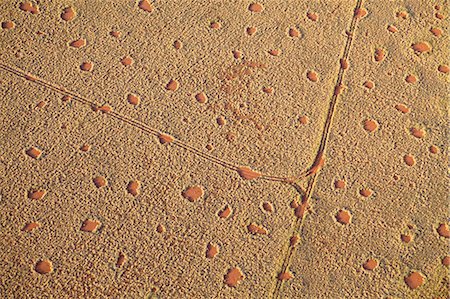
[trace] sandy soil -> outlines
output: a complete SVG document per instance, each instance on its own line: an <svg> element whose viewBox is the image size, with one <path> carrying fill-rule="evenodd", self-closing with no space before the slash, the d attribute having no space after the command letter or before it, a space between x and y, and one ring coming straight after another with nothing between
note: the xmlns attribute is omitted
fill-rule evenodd
<svg viewBox="0 0 450 299"><path fill-rule="evenodd" d="M0 3L0 125L0 295L4 298L449 298L448 158L449 42L448 2L444 1L227 1L4 1Z"/></svg>

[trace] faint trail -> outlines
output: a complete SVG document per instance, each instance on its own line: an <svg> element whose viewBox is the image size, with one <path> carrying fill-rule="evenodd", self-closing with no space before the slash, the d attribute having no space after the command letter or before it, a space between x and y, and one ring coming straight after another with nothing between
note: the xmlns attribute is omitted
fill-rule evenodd
<svg viewBox="0 0 450 299"><path fill-rule="evenodd" d="M0 62L0 69L25 79L32 83L40 85L52 90L63 95L68 96L72 99L84 105L88 105L95 111L103 112L107 115L130 125L141 130L149 135L157 136L162 144L172 144L181 148L212 163L233 171L237 171L242 178L249 180L258 178L270 181L283 182L291 184L302 177L290 177L276 176L257 172L245 166L240 166L214 156L205 152L167 134L151 127L143 123L114 111L112 108L106 105L100 105L65 88L48 82L42 79L18 69L13 68Z"/></svg>
<svg viewBox="0 0 450 299"><path fill-rule="evenodd" d="M326 120L324 126L320 143L314 163L306 174L306 176L311 176L308 182L306 190L303 195L298 189L301 200L299 205L295 210L296 221L292 229L292 236L289 242L288 250L284 258L279 274L288 273L296 248L301 240L301 232L309 203L313 191L321 168L325 162L325 154L337 101L344 88L342 84L345 72L348 68L348 61L350 50L352 45L353 37L359 18L366 14L361 10L362 0L357 0L349 30L347 32L347 38L342 57L340 61L340 67L334 88L334 91L330 101ZM278 278L271 298L276 299L280 297L284 280ZM293 238L296 238L298 232L299 239L295 242L292 242Z"/></svg>

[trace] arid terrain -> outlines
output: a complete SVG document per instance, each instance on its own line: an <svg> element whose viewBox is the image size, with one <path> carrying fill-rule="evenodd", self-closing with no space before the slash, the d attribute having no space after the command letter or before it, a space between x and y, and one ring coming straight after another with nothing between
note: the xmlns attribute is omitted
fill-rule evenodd
<svg viewBox="0 0 450 299"><path fill-rule="evenodd" d="M448 115L450 71L449 1L405 0L331 0L221 0L27 1L5 0L0 2L0 224L0 298L353 298L449 298L449 246Z"/></svg>

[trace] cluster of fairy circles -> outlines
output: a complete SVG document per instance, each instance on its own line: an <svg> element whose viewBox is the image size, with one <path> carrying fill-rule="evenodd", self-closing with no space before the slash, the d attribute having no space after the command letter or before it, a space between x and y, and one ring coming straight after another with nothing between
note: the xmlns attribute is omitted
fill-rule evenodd
<svg viewBox="0 0 450 299"><path fill-rule="evenodd" d="M190 203L195 204L201 201L205 196L205 188L199 184L194 184L187 187L180 192L180 196ZM103 223L94 217L88 217L84 219L80 219L80 225L79 230L84 233L101 233ZM224 282L227 286L235 287L244 277L239 267L230 268L226 276ZM42 188L30 188L27 193L27 199L35 201L44 202L52 194L43 187ZM24 153L29 159L38 163L46 158L46 153L38 147L32 146L24 150ZM123 189L129 196L138 197L141 193L141 182L132 178ZM44 259L38 261L35 265L34 270L40 274L48 274L53 272L53 265L50 259ZM92 187L100 191L108 188L110 183L105 175L96 175L91 178ZM269 235L268 230L261 225L253 222L247 225L248 234L261 235ZM205 251L205 257L208 259L214 259L220 252L219 246L213 242L209 242L206 246ZM231 217L233 212L231 205L226 205L217 212L216 216L223 221ZM32 221L25 224L21 231L27 233L31 233L43 225L38 222ZM274 212L274 207L272 203L265 201L260 206L262 212L270 214ZM125 264L127 257L123 252L120 252L117 258L116 267L120 268ZM251 179L255 178L251 170L245 168L241 172L242 179ZM93 148L88 144L83 144L77 149L82 153L89 153ZM166 233L166 227L162 224L158 224L155 228L156 233L161 234ZM163 136L161 142L162 143L166 142L168 138Z"/></svg>
<svg viewBox="0 0 450 299"><path fill-rule="evenodd" d="M205 195L205 188L200 184L193 184L180 191L181 197L191 204L197 204ZM224 284L230 287L235 287L246 278L240 267L234 266L229 268L224 276ZM79 230L85 233L101 233L102 223L97 219L88 217L80 220ZM361 121L361 126L368 136L375 136L384 126L372 116ZM432 55L433 49L430 42L421 40L412 42L408 49L417 55ZM348 227L352 225L352 210L343 208L336 211L333 216L337 225ZM418 288L426 281L426 277L419 271L411 271L404 279L405 283L412 289ZM137 197L141 192L141 181L130 177L129 181L122 189L130 196ZM29 200L44 201L46 197L52 196L44 187L28 189L27 196ZM270 235L270 231L260 223L250 222L245 225L249 234L264 236ZM412 126L407 130L412 140L427 140L427 128L419 126ZM48 259L42 259L35 263L34 270L40 274L48 274L53 272L53 263ZM38 146L31 146L23 151L30 158L37 161L45 160L45 152ZM384 63L390 52L386 48L381 46L373 49L373 63ZM67 41L67 46L74 50L80 49L88 46L90 41L84 36L80 36L73 40ZM213 259L220 255L220 247L212 241L205 245L205 258ZM63 22L70 22L78 16L75 7L68 6L61 11L60 17ZM182 87L178 78L171 78L166 81L162 87L168 93L176 92ZM243 179L250 180L263 176L247 167L238 167L237 172ZM370 257L361 263L361 267L366 271L375 271L381 262L376 257ZM18 8L24 12L35 15L40 13L39 5L28 2L21 2ZM405 168L414 167L417 163L415 155L408 153L402 153L399 162L403 164ZM102 190L108 187L109 183L106 177L102 175L97 175L91 178L93 187ZM142 95L130 91L125 97L125 101L130 105L138 107L143 99ZM224 221L233 216L233 209L232 204L227 204L218 211L216 216ZM439 223L435 229L438 237L447 240L450 236L450 232L447 223ZM125 53L116 60L125 68L133 68L136 62L133 57ZM247 7L249 14L265 14L265 8L262 3L252 2ZM312 84L320 84L320 75L314 70L305 70L304 78ZM412 109L404 103L397 103L392 109L402 117L408 116ZM81 73L86 74L94 71L95 67L94 62L87 60L80 62L78 67ZM417 74L409 73L404 76L405 86L410 87L421 83ZM285 31L287 38L296 39L302 37L301 30L295 26L291 26ZM291 205L296 216L301 218L309 207L298 203L294 201ZM149 0L140 0L137 6L145 13L153 13L154 7ZM203 90L198 90L193 97L200 105L208 102L208 92ZM378 87L375 79L367 78L362 83L362 88L370 92ZM371 198L376 192L368 186L361 186L358 196L365 198ZM283 55L283 49L279 48L266 49L266 53L272 60ZM41 227L41 222L29 222L22 228L24 232L29 233ZM399 237L404 244L413 242L414 231L410 229ZM161 144L169 144L174 142L175 138L170 135L161 133L157 136ZM347 188L347 181L341 178L334 181L334 187L338 192ZM441 63L435 67L439 75L446 75L450 71L448 65ZM263 202L260 209L265 213L273 213L275 209L271 202ZM444 31L438 27L431 27L430 32L430 38L440 38ZM12 30L16 28L16 24L11 20L5 20L1 25L3 30ZM309 11L305 14L310 22L318 22L319 16L316 12ZM258 34L258 27L250 26L244 29L247 35L251 37ZM213 21L208 25L211 31L223 29L220 21ZM433 144L427 144L428 151L434 156L440 152L439 147ZM116 266L121 267L126 263L126 255L121 252L118 256ZM292 279L293 275L289 272L283 272L278 274L278 279L282 281ZM271 86L265 86L260 89L267 95L277 92ZM395 25L389 24L386 29L391 34L396 34L399 30ZM242 59L243 53L239 50L231 51L233 59ZM216 121L219 126L227 126L226 119L222 116L218 116ZM88 153L91 149L90 144L84 144L79 147L80 152ZM158 234L166 233L166 229L163 224L158 224L155 229ZM182 49L184 45L180 40L174 40L173 47L177 50ZM349 63L347 59L342 59L339 66L343 69L349 69ZM300 237L295 235L290 238L290 245L295 247ZM112 107L106 105L96 108L103 112L112 112ZM448 268L450 261L450 257L445 255L442 259L442 264ZM121 31L114 30L109 33L114 38L120 39ZM408 12L400 11L396 16L401 19L407 19ZM435 17L439 20L446 18L437 7ZM301 124L307 124L309 120L307 116L300 116L298 119ZM366 9L360 9L356 14L361 18L367 15ZM46 101L39 101L36 106L39 110L46 106ZM65 96L62 101L68 101L71 97Z"/></svg>

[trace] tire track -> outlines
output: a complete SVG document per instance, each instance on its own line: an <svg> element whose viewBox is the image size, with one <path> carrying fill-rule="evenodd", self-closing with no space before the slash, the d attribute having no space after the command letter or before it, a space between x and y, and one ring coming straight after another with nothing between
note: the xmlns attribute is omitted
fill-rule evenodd
<svg viewBox="0 0 450 299"><path fill-rule="evenodd" d="M210 162L232 171L235 171L245 180L261 179L269 181L280 182L292 184L296 181L306 177L304 172L295 177L289 176L277 176L258 172L247 166L240 166L205 152L189 144L166 133L160 131L134 119L114 111L109 105L101 105L63 87L48 82L31 74L26 73L25 71L14 68L0 62L0 69L14 75L25 79L30 82L47 88L65 96L82 104L90 107L95 111L103 112L106 115L128 124L142 131L147 134L157 137L162 144L171 144L181 148L189 152Z"/></svg>
<svg viewBox="0 0 450 299"><path fill-rule="evenodd" d="M284 277L289 277L289 268L298 245L301 240L301 232L309 203L315 186L320 169L325 165L325 155L330 132L332 127L333 117L335 113L337 102L344 89L343 81L345 72L349 66L348 60L353 40L353 36L357 26L358 20L367 14L366 10L361 8L362 0L357 0L354 10L354 13L350 24L350 28L346 31L347 37L342 57L340 60L340 66L336 81L334 88L333 94L330 100L326 120L324 125L320 144L316 156L315 160L306 175L309 179L304 193L297 189L299 193L300 204L295 209L295 213L296 219L292 229L292 233L289 242L287 252L283 258L283 262L281 266L281 271L278 273L275 287L271 298L276 299L280 298L283 285L285 280Z"/></svg>

